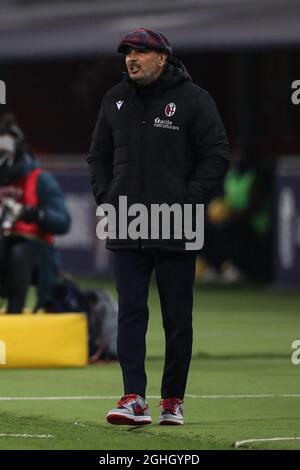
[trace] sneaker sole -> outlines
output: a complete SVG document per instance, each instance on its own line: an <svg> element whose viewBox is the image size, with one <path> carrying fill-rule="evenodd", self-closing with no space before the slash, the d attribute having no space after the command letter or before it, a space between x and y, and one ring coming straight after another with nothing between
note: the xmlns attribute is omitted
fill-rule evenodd
<svg viewBox="0 0 300 470"><path fill-rule="evenodd" d="M106 418L108 423L116 425L144 425L151 424L152 422L151 418L146 418L142 416L137 416L133 418L130 417L122 414L118 414L114 413L113 414L109 414Z"/></svg>
<svg viewBox="0 0 300 470"><path fill-rule="evenodd" d="M183 421L171 420L163 420L159 422L159 425L183 425L184 423Z"/></svg>

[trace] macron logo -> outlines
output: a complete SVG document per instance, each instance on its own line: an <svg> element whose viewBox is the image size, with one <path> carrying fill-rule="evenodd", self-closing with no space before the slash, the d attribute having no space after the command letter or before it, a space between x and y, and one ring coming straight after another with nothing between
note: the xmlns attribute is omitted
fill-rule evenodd
<svg viewBox="0 0 300 470"><path fill-rule="evenodd" d="M117 101L116 103L118 110L120 110L122 106L122 103L123 105L124 101Z"/></svg>

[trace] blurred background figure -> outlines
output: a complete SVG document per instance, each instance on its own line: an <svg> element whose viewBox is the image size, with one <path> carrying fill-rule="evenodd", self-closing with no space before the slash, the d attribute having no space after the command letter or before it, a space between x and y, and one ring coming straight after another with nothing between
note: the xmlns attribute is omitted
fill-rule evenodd
<svg viewBox="0 0 300 470"><path fill-rule="evenodd" d="M86 292L91 325L91 329L94 334L95 350L94 354L90 358L90 363L95 363L100 360L115 360L118 358L117 351L117 331L118 309L118 305L116 301L109 292L102 288L95 290L90 290Z"/></svg>
<svg viewBox="0 0 300 470"><path fill-rule="evenodd" d="M88 338L89 362L92 364L105 360L106 361L117 360L117 329L118 305L109 292L102 288L98 289L82 289L69 274L63 273L54 288L52 298L41 306L45 312L54 313L72 313L77 312L86 314L88 327Z"/></svg>
<svg viewBox="0 0 300 470"><path fill-rule="evenodd" d="M57 182L51 174L43 170L30 152L26 149L24 136L13 115L5 114L0 121L0 189L1 223L0 276L1 296L7 299L7 313L21 313L24 307L28 289L33 282L37 289L37 308L51 298L53 288L60 274L60 264L54 245L54 235L63 235L69 230L71 222L70 216L65 206L63 194Z"/></svg>
<svg viewBox="0 0 300 470"><path fill-rule="evenodd" d="M234 283L248 280L260 282L270 281L271 274L272 246L271 240L272 204L272 174L269 168L252 155L247 157L236 156L231 167L225 178L223 195L215 198L210 202L207 208L205 229L206 233L205 246L203 252L203 259L207 262L207 266L202 276L202 280L219 281L226 283Z"/></svg>

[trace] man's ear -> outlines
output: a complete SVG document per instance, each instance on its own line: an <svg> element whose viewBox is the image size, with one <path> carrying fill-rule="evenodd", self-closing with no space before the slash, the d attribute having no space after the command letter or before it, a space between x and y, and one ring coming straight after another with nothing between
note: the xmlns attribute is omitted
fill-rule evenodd
<svg viewBox="0 0 300 470"><path fill-rule="evenodd" d="M159 61L159 65L161 66L165 65L165 64L167 60L167 54L163 53L160 53Z"/></svg>

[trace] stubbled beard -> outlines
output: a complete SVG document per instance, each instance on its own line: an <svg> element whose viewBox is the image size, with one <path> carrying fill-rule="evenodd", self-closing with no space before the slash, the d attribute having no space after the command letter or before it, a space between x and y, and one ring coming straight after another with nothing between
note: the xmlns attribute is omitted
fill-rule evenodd
<svg viewBox="0 0 300 470"><path fill-rule="evenodd" d="M132 77L131 75L132 80L134 80L138 85L142 86L146 86L150 84L157 79L159 75L157 76L153 73L148 73L150 74L146 74L141 77L138 78L133 75Z"/></svg>

